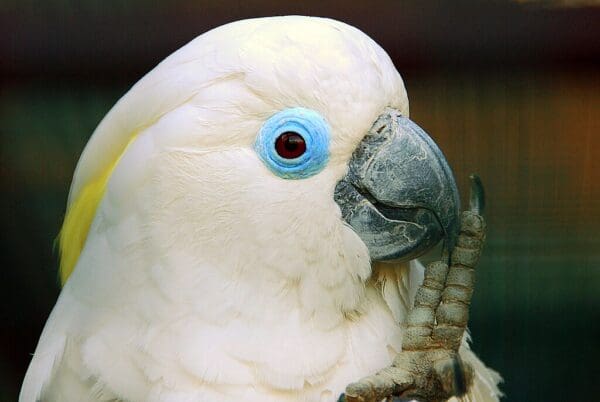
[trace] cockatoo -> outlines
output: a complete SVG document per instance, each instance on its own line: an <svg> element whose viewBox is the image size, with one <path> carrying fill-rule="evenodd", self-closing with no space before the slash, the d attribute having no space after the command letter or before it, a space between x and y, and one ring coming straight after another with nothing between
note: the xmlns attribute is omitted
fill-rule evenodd
<svg viewBox="0 0 600 402"><path fill-rule="evenodd" d="M99 124L79 160L70 190L66 216L60 236L62 292L45 326L22 387L19 401L278 402L334 402L342 395L348 384L386 368L402 350L404 324L423 276L423 267L414 259L440 240L458 232L458 197L452 174L437 146L409 117L407 94L402 79L385 51L358 29L332 19L288 16L245 20L227 24L199 36L161 62L126 93ZM475 373L465 399L481 401L498 400L497 375L484 366L463 342L461 358Z"/></svg>

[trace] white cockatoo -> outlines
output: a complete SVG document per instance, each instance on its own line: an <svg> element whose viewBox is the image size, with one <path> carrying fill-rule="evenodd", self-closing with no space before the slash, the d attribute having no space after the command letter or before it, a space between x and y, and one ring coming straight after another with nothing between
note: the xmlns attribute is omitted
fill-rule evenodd
<svg viewBox="0 0 600 402"><path fill-rule="evenodd" d="M387 54L361 31L332 19L290 16L247 20L231 23L203 34L165 59L122 97L97 127L78 163L70 191L66 218L60 235L62 292L46 325L25 378L19 401L278 402L335 402L347 385L388 365L402 349L403 325L423 275L423 267L413 259L456 228L458 213L455 183L438 149L408 117L408 101L403 82ZM472 401L497 401L497 375L483 365L463 343L461 358L476 371L467 397Z"/></svg>

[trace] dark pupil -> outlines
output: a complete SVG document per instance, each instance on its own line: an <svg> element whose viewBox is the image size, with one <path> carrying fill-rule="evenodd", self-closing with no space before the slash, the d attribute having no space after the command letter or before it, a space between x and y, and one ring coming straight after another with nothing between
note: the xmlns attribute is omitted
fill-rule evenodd
<svg viewBox="0 0 600 402"><path fill-rule="evenodd" d="M286 159L293 159L298 157L302 155L306 150L306 144L303 137L299 134L295 132L285 132L278 137L276 141L275 146L277 153L282 157Z"/></svg>

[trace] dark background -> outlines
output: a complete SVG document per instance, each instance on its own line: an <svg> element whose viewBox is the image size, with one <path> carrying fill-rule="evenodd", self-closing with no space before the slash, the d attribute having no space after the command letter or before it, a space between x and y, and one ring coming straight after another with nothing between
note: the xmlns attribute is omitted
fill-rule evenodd
<svg viewBox="0 0 600 402"><path fill-rule="evenodd" d="M502 373L508 401L598 400L600 349L600 161L600 8L589 2L438 2L377 0L360 4L347 1L306 1L290 4L275 0L214 2L86 1L2 1L0 7L0 156L1 220L0 401L15 401L20 383L44 323L59 293L56 253L52 246L62 220L70 179L79 154L99 120L129 87L163 58L202 32L229 21L256 16L295 14L330 16L352 24L369 34L388 51L405 80L411 102L411 117L427 130L444 150L465 194L467 174L478 171L487 187L489 240L481 263L470 325L474 340L473 349L490 365Z"/></svg>

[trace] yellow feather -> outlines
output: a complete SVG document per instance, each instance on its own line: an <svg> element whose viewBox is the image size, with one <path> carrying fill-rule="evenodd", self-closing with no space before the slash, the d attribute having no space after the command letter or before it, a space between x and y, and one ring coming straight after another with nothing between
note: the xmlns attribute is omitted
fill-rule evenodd
<svg viewBox="0 0 600 402"><path fill-rule="evenodd" d="M104 194L109 179L111 175L128 146L136 137L132 136L131 140L128 142L123 151L115 161L107 166L103 172L94 179L85 184L68 209L59 234L59 241L60 263L59 274L62 286L64 285L74 269L85 243L92 222L96 214L97 208Z"/></svg>

